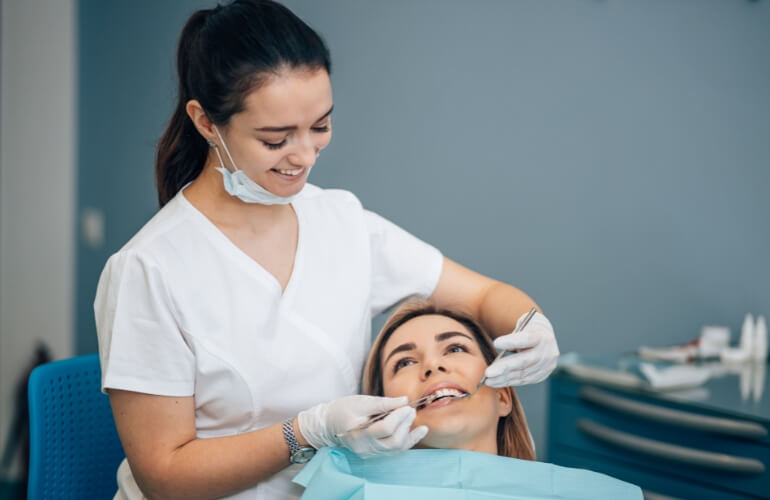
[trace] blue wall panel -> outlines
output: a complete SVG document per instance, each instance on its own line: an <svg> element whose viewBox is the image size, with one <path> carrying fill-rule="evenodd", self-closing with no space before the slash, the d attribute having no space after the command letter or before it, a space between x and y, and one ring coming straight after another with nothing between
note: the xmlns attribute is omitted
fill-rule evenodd
<svg viewBox="0 0 770 500"><path fill-rule="evenodd" d="M446 255L470 267L523 288L540 303L556 327L562 351L627 351L642 343L659 345L690 340L707 323L726 324L736 332L745 312L770 314L770 197L770 3L724 0L667 2L603 1L419 1L294 0L286 3L326 38L332 50L335 100L334 138L310 176L316 185L352 189L366 205L440 248ZM78 353L96 350L92 303L97 277L108 255L118 249L156 210L153 171L154 147L174 102L173 58L176 39L186 16L205 2L107 2L81 0L80 207L98 207L106 212L107 240L99 252L78 247ZM539 446L543 450L544 388L530 387L519 390Z"/></svg>

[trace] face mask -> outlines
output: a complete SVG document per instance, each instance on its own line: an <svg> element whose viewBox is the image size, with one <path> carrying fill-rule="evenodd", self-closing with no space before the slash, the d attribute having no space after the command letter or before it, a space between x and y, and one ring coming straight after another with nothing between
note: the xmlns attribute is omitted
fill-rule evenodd
<svg viewBox="0 0 770 500"><path fill-rule="evenodd" d="M226 152L234 171L230 172L225 166L217 145L209 141L209 146L213 148L219 159L221 165L217 169L223 176L224 187L227 193L247 203L257 203L265 205L284 204L288 204L299 197L303 192L304 188L296 194L289 197L280 197L270 192L255 182L236 166L227 146L218 130L216 126L213 127Z"/></svg>

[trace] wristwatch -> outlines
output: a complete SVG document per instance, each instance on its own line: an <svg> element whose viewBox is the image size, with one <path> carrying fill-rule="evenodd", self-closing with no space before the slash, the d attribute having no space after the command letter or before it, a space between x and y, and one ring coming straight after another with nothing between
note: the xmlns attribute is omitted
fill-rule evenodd
<svg viewBox="0 0 770 500"><path fill-rule="evenodd" d="M308 462L314 455L316 451L313 447L302 447L297 440L293 428L293 417L283 422L282 431L289 448L289 459L292 464L303 464Z"/></svg>

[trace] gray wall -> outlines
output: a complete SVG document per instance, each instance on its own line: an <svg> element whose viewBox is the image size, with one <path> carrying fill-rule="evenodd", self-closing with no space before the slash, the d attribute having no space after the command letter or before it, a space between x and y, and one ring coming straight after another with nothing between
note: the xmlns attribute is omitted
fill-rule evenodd
<svg viewBox="0 0 770 500"><path fill-rule="evenodd" d="M38 343L44 343L54 358L72 357L74 344L75 235L76 121L77 32L75 0L0 0L0 168L0 450L5 450L15 413L22 408L16 406L17 385L28 370ZM4 498L3 482L18 477L22 453L18 446L10 470L0 466L0 498Z"/></svg>
<svg viewBox="0 0 770 500"><path fill-rule="evenodd" d="M615 353L630 350L640 344L660 345L692 339L704 324L727 324L735 333L745 312L770 314L770 198L770 3L733 0L647 1L500 1L332 1L294 0L286 3L326 38L333 52L335 105L334 138L310 178L316 185L352 189L366 205L440 248L448 256L478 271L521 287L536 299L554 323L562 351ZM152 173L153 148L173 103L173 44L186 15L203 2L108 2L81 0L80 207L93 206L106 212L105 246L78 252L78 351L96 350L91 307L96 279L105 260L156 210ZM545 385L519 390L539 449L544 449Z"/></svg>

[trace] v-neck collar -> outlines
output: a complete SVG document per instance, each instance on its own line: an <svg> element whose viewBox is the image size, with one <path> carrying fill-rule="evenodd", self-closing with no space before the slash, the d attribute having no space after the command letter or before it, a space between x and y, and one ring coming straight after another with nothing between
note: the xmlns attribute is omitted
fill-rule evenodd
<svg viewBox="0 0 770 500"><path fill-rule="evenodd" d="M302 264L303 236L303 217L296 201L290 203L297 219L297 244L291 274L285 288L281 290L281 285L278 278L261 265L258 261L247 254L229 238L204 214L185 197L182 189L178 195L183 204L190 209L194 215L201 223L201 227L212 235L212 240L221 246L228 255L243 263L244 268L248 270L266 286L271 289L285 301L292 294L295 287L294 283L301 271Z"/></svg>

